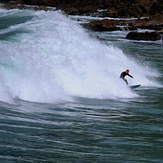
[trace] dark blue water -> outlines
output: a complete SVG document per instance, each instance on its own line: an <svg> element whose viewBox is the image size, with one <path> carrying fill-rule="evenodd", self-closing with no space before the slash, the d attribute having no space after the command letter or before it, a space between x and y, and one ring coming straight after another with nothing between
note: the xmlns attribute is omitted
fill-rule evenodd
<svg viewBox="0 0 163 163"><path fill-rule="evenodd" d="M88 31L84 32L75 24L69 25L70 19L54 12L37 12L13 10L1 10L1 24L4 24L0 34L1 41L0 42L1 54L0 63L0 88L1 92L0 101L0 162L5 163L59 163L63 162L68 163L95 163L138 163L162 163L163 157L162 153L163 149L163 90L162 86L163 82L163 55L162 57L163 48L161 40L154 42L141 42L129 41L125 39L127 32L123 31L115 32L91 32L91 34L105 38L105 41L93 40L87 36ZM134 77L134 81L128 78L129 84L135 83L141 83L141 87L132 91L120 81L118 76L120 72L127 65ZM60 27L57 23L63 21ZM102 56L96 55L96 51Z"/></svg>

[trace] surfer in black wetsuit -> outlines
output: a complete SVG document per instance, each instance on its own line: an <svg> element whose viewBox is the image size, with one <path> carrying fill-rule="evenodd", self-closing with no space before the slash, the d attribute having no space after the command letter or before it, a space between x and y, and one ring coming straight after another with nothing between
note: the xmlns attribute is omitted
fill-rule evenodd
<svg viewBox="0 0 163 163"><path fill-rule="evenodd" d="M135 78L129 74L129 70L127 68L127 70L122 72L120 76L120 78L122 78L126 83L128 86L128 82L127 79L125 79L126 74L127 75L131 77L131 78Z"/></svg>

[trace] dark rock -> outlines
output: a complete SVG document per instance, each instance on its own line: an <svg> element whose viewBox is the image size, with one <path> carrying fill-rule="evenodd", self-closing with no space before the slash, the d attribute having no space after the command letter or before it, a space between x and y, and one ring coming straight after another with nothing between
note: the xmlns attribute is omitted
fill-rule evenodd
<svg viewBox="0 0 163 163"><path fill-rule="evenodd" d="M102 19L104 20L96 20L91 22L87 24L82 24L85 28L96 31L111 31L120 30L120 27L116 26L119 25L119 20L115 20L111 19L112 20L106 19Z"/></svg>
<svg viewBox="0 0 163 163"><path fill-rule="evenodd" d="M87 24L83 24L83 25L85 28L90 29L96 31L104 31L121 30L125 30L123 29L130 30L137 30L138 28L142 29L146 29L159 30L163 29L163 19L162 15L156 15L158 16L147 18L142 19L126 20L116 20L110 19L96 20L92 21Z"/></svg>
<svg viewBox="0 0 163 163"><path fill-rule="evenodd" d="M154 1L154 2L149 11L150 16L151 15L155 15L159 14L163 15L163 0L158 0Z"/></svg>
<svg viewBox="0 0 163 163"><path fill-rule="evenodd" d="M153 41L160 40L162 37L162 32L143 32L145 33L139 32L129 32L129 33L126 37L126 39L137 40Z"/></svg>
<svg viewBox="0 0 163 163"><path fill-rule="evenodd" d="M163 28L163 20L162 15L156 15L158 16L143 19L139 19L127 21L125 22L126 24L130 30L139 28L143 29L147 29L160 30Z"/></svg>
<svg viewBox="0 0 163 163"><path fill-rule="evenodd" d="M23 0L18 0L14 1L9 1L5 3L4 3L3 7L7 9L16 9L14 8L23 9L38 10L45 10L45 11L49 10L48 7L44 6L45 5L37 6L28 6L23 3Z"/></svg>
<svg viewBox="0 0 163 163"><path fill-rule="evenodd" d="M65 0L16 0L0 0L0 2L7 3L13 2L19 4L33 5L42 6L48 6L55 7L62 10L66 13L69 14L86 15L90 15L94 14L95 11L98 16L109 17L140 17L144 16L145 17L158 14L162 14L163 16L163 1L161 0L132 0L128 1L124 0ZM108 9L102 11L98 12L99 9ZM10 8L9 6L8 4L8 8ZM13 8L13 6L10 7Z"/></svg>

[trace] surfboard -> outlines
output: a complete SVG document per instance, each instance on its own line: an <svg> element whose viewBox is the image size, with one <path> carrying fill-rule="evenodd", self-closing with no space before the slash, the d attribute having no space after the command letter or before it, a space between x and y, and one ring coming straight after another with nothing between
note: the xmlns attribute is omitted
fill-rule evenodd
<svg viewBox="0 0 163 163"><path fill-rule="evenodd" d="M141 86L139 83L138 85L133 85L129 87L132 89L133 89L137 88Z"/></svg>

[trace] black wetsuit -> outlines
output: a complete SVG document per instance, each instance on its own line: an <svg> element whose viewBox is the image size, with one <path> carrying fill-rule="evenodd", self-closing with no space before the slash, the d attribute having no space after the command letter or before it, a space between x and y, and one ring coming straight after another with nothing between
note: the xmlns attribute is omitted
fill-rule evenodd
<svg viewBox="0 0 163 163"><path fill-rule="evenodd" d="M126 75L131 76L129 77L134 78L128 73L126 73L125 71L121 73L120 78L122 78L126 83L128 86L128 83L126 79L125 78Z"/></svg>
<svg viewBox="0 0 163 163"><path fill-rule="evenodd" d="M124 79L126 75L130 76L132 79L132 76L124 71L124 72L121 73L120 78Z"/></svg>

